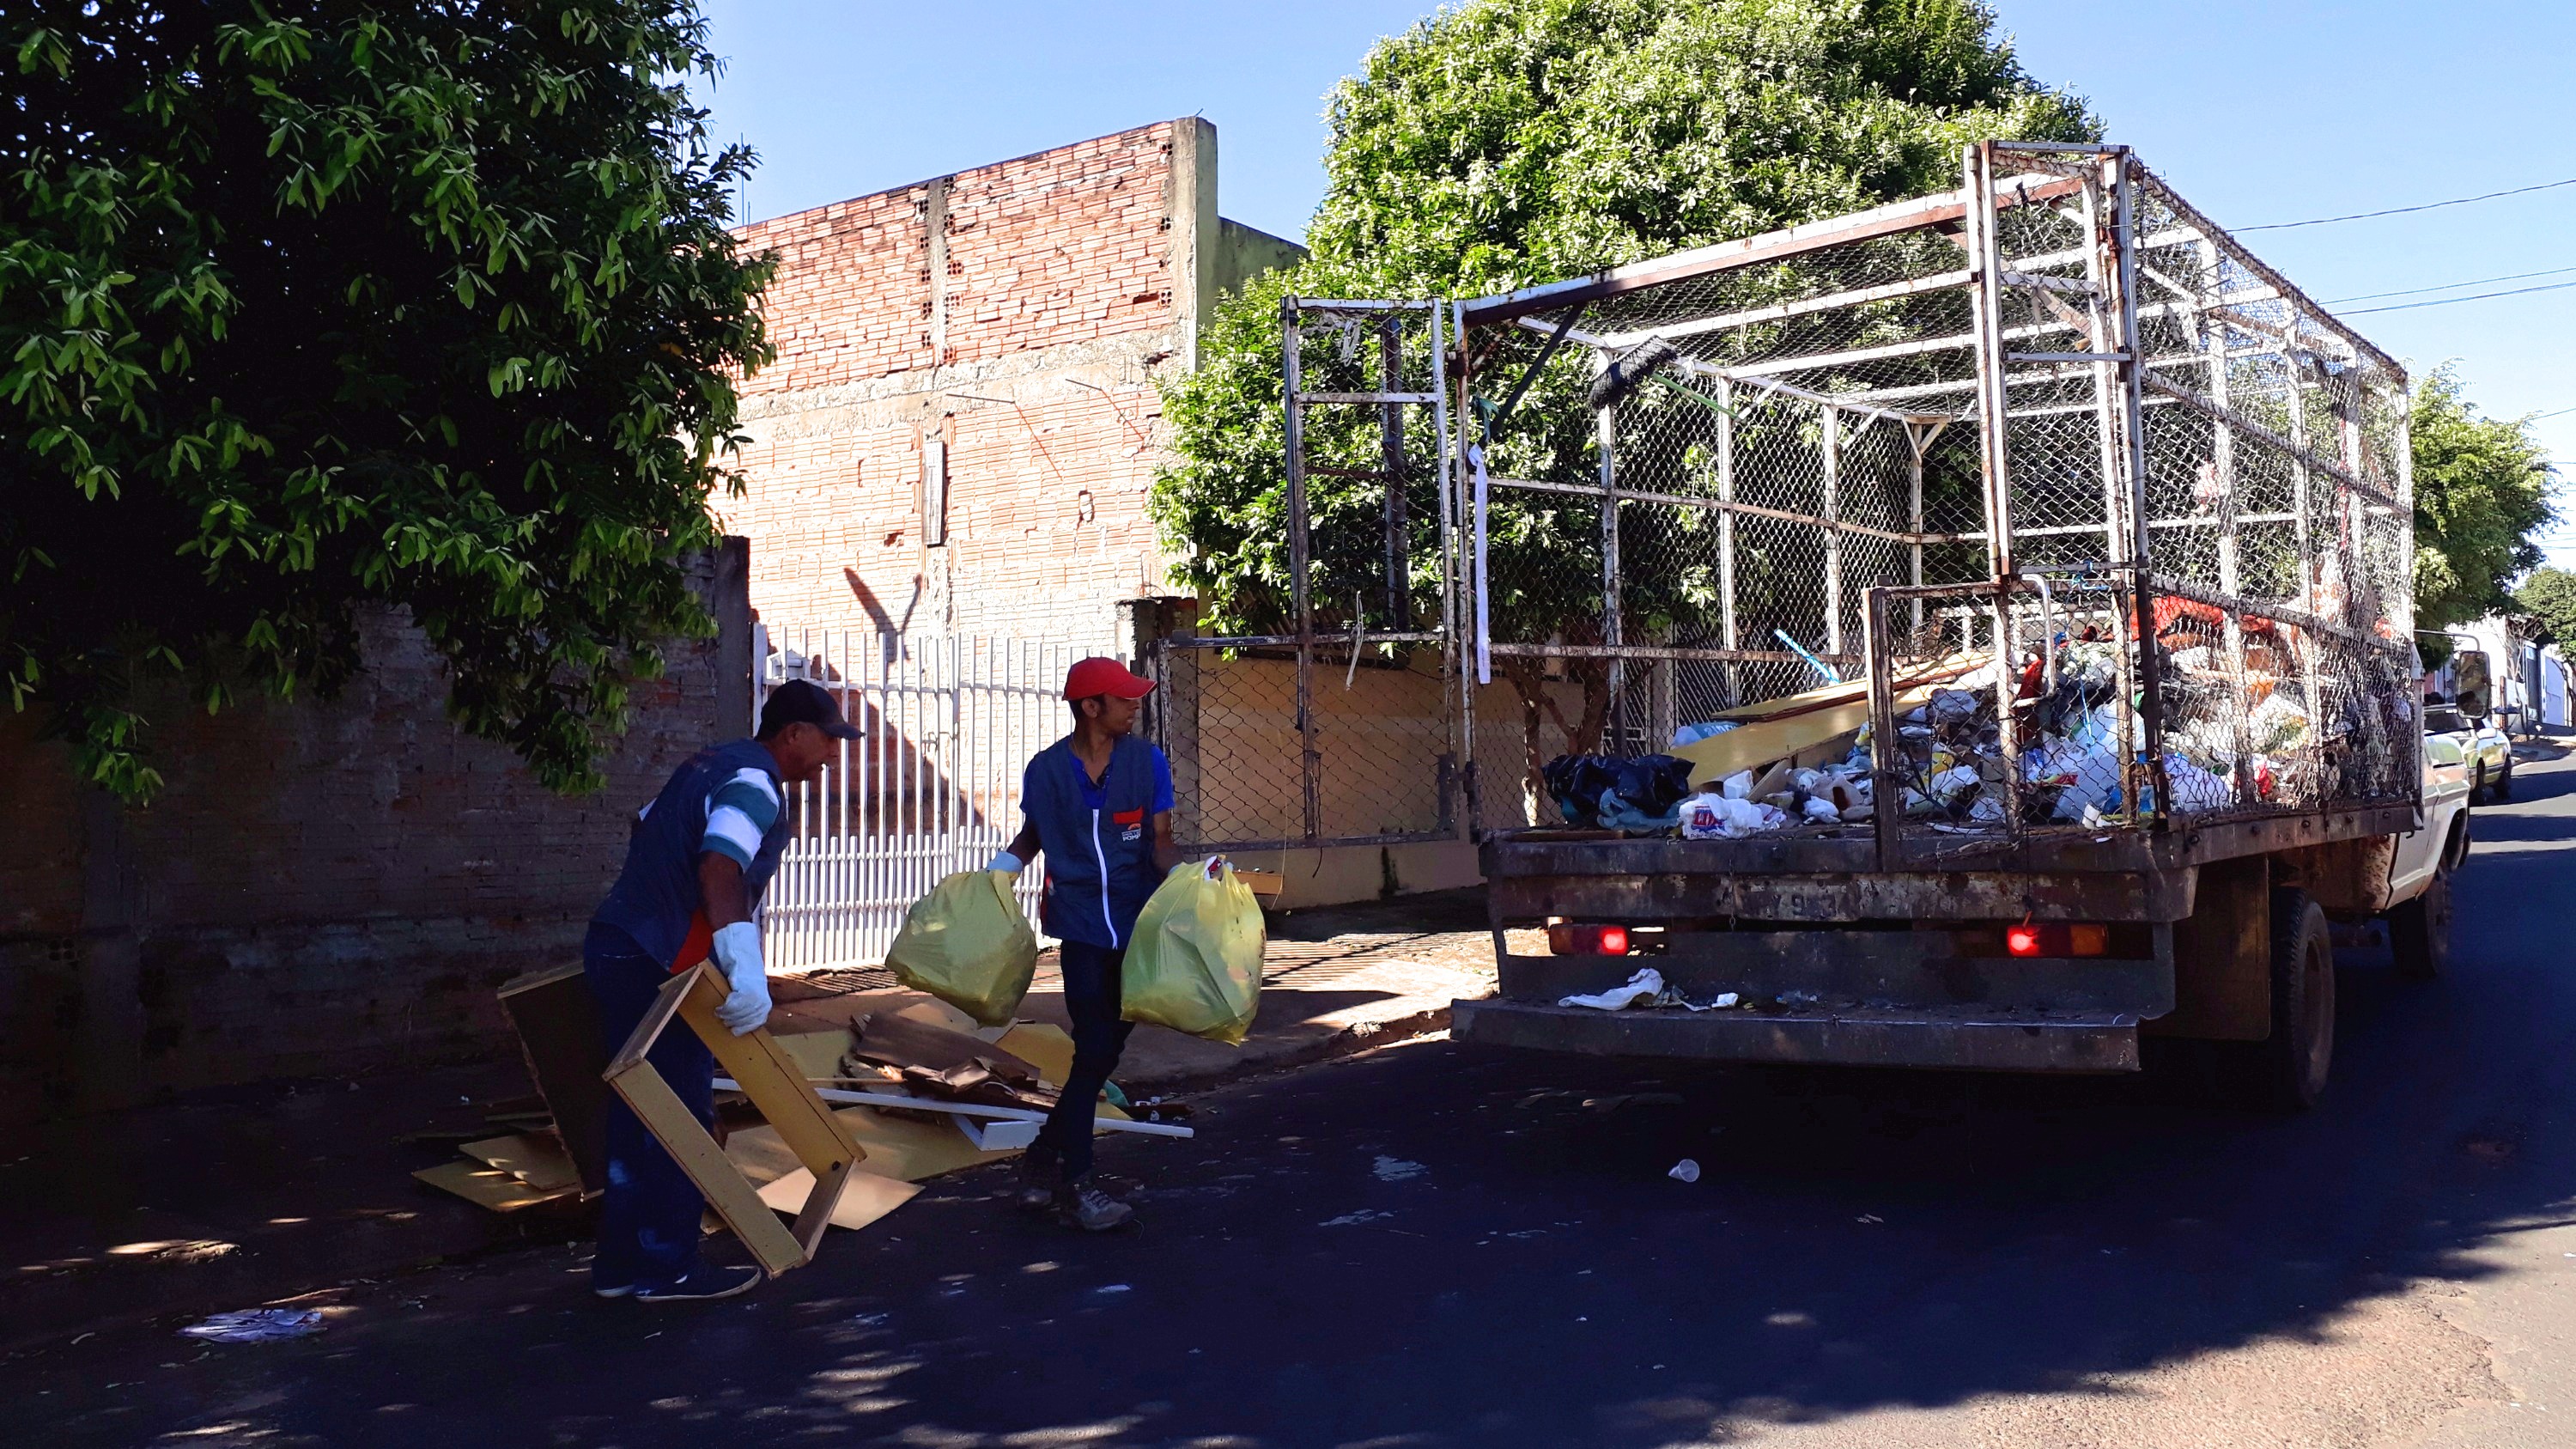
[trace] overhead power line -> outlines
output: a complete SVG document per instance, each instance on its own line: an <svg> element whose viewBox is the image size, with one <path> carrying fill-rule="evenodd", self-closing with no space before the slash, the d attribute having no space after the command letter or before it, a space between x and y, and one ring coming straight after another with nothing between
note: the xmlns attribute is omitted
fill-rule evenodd
<svg viewBox="0 0 2576 1449"><path fill-rule="evenodd" d="M2350 309L2340 315L2355 316L2401 310L2409 310L2557 290L2576 286L2576 282L2564 282L2508 290L2363 309Z"/></svg>
<svg viewBox="0 0 2576 1449"><path fill-rule="evenodd" d="M2412 213L2572 186L2576 186L2576 177L2564 180L2411 206L2297 221L2234 228L2237 233L2295 228Z"/></svg>
<svg viewBox="0 0 2576 1449"><path fill-rule="evenodd" d="M2469 280L2450 284L2369 294L2363 294L2328 300L2327 305L2338 305L2342 303L2391 297L2412 296L2473 286L2576 272L2576 267L2564 267L2555 269Z"/></svg>

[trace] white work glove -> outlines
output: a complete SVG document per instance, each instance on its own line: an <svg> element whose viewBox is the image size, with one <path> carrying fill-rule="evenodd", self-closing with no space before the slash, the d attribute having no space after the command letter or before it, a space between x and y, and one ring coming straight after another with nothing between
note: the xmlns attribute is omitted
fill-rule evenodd
<svg viewBox="0 0 2576 1449"><path fill-rule="evenodd" d="M1005 872L1015 874L1020 873L1025 867L1025 862L1009 850L999 851L986 868L989 871Z"/></svg>
<svg viewBox="0 0 2576 1449"><path fill-rule="evenodd" d="M731 985L731 992L717 1009L716 1017L736 1035L745 1035L764 1025L773 1007L769 996L758 926L746 920L726 926L713 933L713 955Z"/></svg>

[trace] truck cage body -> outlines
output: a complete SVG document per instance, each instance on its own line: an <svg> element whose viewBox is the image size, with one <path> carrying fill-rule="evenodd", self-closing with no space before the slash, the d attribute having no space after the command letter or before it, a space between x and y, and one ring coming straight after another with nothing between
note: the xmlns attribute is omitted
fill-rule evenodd
<svg viewBox="0 0 2576 1449"><path fill-rule="evenodd" d="M2409 828L2419 785L2406 374L2193 208L2123 147L1982 143L1966 148L1964 189L1455 306L1460 711L1472 749L1469 796L1492 874L2141 871ZM1859 726L1790 761L1867 770L1883 786L1841 818L1709 840L1571 838L1542 778L1543 753L1658 754L1694 722L1818 714ZM1557 739L1477 725L1508 682L1531 718L1564 721ZM1675 353L1597 406L1599 376L1657 338Z"/></svg>

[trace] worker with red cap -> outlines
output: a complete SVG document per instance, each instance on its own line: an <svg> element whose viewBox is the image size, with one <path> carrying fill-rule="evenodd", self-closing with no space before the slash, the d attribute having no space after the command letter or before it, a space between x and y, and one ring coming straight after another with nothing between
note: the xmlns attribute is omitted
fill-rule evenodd
<svg viewBox="0 0 2576 1449"><path fill-rule="evenodd" d="M1180 856L1172 836L1173 786L1168 762L1160 749L1131 735L1140 702L1155 686L1109 657L1079 660L1069 671L1064 692L1074 719L1071 733L1030 760L1023 780L1024 827L990 867L1015 873L1041 852L1047 864L1041 923L1060 943L1061 976L1076 1051L1058 1102L1021 1164L1019 1204L1089 1231L1105 1231L1129 1221L1133 1209L1099 1189L1091 1174L1095 1104L1117 1064L1131 1026L1121 1018L1122 963L1138 914Z"/></svg>

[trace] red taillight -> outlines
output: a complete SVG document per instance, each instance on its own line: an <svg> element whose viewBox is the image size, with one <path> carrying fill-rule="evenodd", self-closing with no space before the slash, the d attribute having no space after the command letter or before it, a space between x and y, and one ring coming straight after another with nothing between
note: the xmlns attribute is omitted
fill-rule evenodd
<svg viewBox="0 0 2576 1449"><path fill-rule="evenodd" d="M2015 957L2036 957L2042 954L2042 933L2038 927L2027 923L2008 928L2005 937L2008 953Z"/></svg>
<svg viewBox="0 0 2576 1449"><path fill-rule="evenodd" d="M2110 931L2107 925L2095 923L2037 923L2025 922L2007 928L2003 936L2009 956L2024 958L2057 957L2100 957L2110 953Z"/></svg>
<svg viewBox="0 0 2576 1449"><path fill-rule="evenodd" d="M1594 925L1559 923L1548 928L1550 951L1558 955L1573 954L1623 956L1629 953L1631 942L1629 930L1622 925Z"/></svg>

